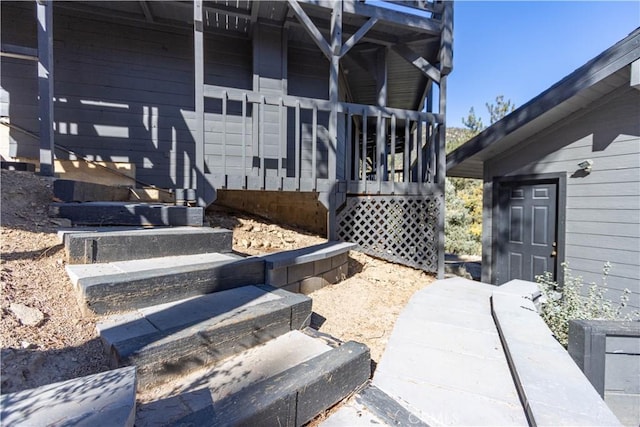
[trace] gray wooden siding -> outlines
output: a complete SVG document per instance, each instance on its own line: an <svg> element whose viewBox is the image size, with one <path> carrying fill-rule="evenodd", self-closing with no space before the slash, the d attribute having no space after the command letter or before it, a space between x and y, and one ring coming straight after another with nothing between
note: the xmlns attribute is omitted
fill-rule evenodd
<svg viewBox="0 0 640 427"><path fill-rule="evenodd" d="M491 224L492 177L553 173L567 173L565 259L576 276L582 276L586 282L601 282L603 264L608 260L613 266L607 281L609 290L606 295L616 302L625 287L632 292L629 304L632 309L640 309L640 120L640 92L627 86L605 95L588 108L554 125L519 145L519 151L512 151L485 165L485 224ZM485 265L490 263L491 227L487 226L483 237ZM578 163L590 158L594 162L591 174L580 173Z"/></svg>
<svg viewBox="0 0 640 427"><path fill-rule="evenodd" d="M288 52L287 75L289 95L328 100L329 88L329 63L322 53L293 47L289 47ZM329 139L328 127L329 113L319 111L317 121L318 126L317 133L317 155L318 167L317 174L318 178L324 178L328 176L327 166ZM302 143L301 166L302 175L310 178L312 161L312 111L302 111L301 118L302 126L301 139ZM288 123L288 131L291 139L293 130L292 116L290 112ZM292 157L292 144L288 143L288 157ZM289 171L293 170L292 162L288 162Z"/></svg>
<svg viewBox="0 0 640 427"><path fill-rule="evenodd" d="M192 167L195 161L194 141L191 130L195 124L193 90L193 38L189 31L172 33L150 30L104 22L97 18L83 15L81 20L73 13L54 7L55 109L56 143L90 159L131 162L136 164L137 178L144 182L164 187L192 187ZM0 113L11 117L11 122L34 133L38 132L36 63L3 57L0 97ZM251 90L253 74L251 68L251 42L247 40L207 36L205 40L205 83ZM34 11L31 2L13 5L2 2L2 42L36 47ZM221 140L222 126L216 106L207 104L210 109L205 116L206 153L213 168L218 160L215 144ZM11 155L38 158L38 141L16 131L10 131ZM231 115L227 120L227 140L231 155L237 152L239 130L238 105L229 108ZM64 158L67 154L58 150L56 156ZM251 139L251 126L247 126L247 134Z"/></svg>

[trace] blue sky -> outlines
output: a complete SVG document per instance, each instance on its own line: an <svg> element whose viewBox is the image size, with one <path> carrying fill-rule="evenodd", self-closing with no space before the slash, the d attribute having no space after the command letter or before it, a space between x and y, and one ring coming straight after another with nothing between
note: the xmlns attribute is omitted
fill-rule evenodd
<svg viewBox="0 0 640 427"><path fill-rule="evenodd" d="M476 114L482 117L485 125L489 125L488 114L484 103L493 101L497 95L502 95L519 107L597 55L625 37L640 25L640 1L613 2L609 1L565 1L561 2L543 1L534 2L516 1L456 1L454 5L454 69L448 80L447 97L447 125L455 127L463 127L461 120L468 115L470 107L474 107Z"/></svg>

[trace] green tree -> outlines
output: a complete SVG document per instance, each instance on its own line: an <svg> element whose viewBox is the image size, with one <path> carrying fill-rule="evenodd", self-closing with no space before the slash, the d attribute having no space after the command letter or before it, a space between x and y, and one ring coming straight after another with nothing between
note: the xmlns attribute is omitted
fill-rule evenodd
<svg viewBox="0 0 640 427"><path fill-rule="evenodd" d="M482 181L477 179L457 178L447 178L445 184L446 213L445 218L445 251L449 253L475 255L481 255L482 219ZM467 117L462 119L465 128L447 128L447 153L454 150L482 131L484 127L481 118L476 115L472 106ZM486 104L490 117L491 125L515 109L510 100L505 101L503 94L496 97L495 102Z"/></svg>
<svg viewBox="0 0 640 427"><path fill-rule="evenodd" d="M512 104L510 100L505 101L503 95L497 95L494 103L487 103L485 104L490 115L490 123L492 124L498 121L508 114L515 110L515 105Z"/></svg>

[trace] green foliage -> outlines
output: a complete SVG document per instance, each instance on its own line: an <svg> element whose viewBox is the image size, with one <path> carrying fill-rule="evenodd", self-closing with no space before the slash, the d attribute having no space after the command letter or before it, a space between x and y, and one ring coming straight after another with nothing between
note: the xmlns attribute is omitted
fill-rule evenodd
<svg viewBox="0 0 640 427"><path fill-rule="evenodd" d="M484 129L484 126L482 122L482 119L476 116L475 111L473 107L471 107L468 114L467 118L463 118L462 121L463 125L474 135L478 133Z"/></svg>
<svg viewBox="0 0 640 427"><path fill-rule="evenodd" d="M490 123L492 124L498 121L511 112L515 110L515 105L512 104L510 100L504 101L504 95L497 95L494 103L487 103L485 104L490 115Z"/></svg>
<svg viewBox="0 0 640 427"><path fill-rule="evenodd" d="M445 182L445 197L446 201L445 226L445 251L449 253L477 255L481 253L481 202L482 198L481 191L481 183L476 180L469 180L457 178L447 178ZM479 197L480 213L479 217L474 217L474 209L469 206L478 203L478 196L474 196L474 185L469 185L469 181L477 187L480 193ZM456 184L460 185L461 183L468 187L464 191L456 188Z"/></svg>
<svg viewBox="0 0 640 427"><path fill-rule="evenodd" d="M446 212L445 223L445 251L450 253L472 255L481 255L482 217L482 181L478 180L452 177L447 179L445 185ZM484 126L480 117L476 116L473 106L467 117L462 119L465 128L447 128L446 152L450 153L483 130ZM496 96L495 102L486 104L492 124L515 109L510 100L505 101L503 95Z"/></svg>
<svg viewBox="0 0 640 427"><path fill-rule="evenodd" d="M591 283L585 296L581 290L585 286L580 276L574 277L566 262L562 265L564 272L564 284L561 288L552 278L551 274L547 272L535 277L544 299L540 307L541 315L555 337L563 346L567 347L568 341L569 320L599 319L604 320L632 320L640 317L640 313L635 313L623 315L622 311L628 302L630 291L626 288L621 296L619 303L613 303L605 297L607 289L607 278L611 269L611 263L605 262L603 269L602 284Z"/></svg>

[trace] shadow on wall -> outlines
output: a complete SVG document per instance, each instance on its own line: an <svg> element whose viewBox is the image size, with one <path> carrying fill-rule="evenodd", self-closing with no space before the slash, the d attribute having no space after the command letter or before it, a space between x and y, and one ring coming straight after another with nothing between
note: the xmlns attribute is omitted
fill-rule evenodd
<svg viewBox="0 0 640 427"><path fill-rule="evenodd" d="M192 41L187 35L150 31L98 21L93 18L75 19L73 13L54 7L54 111L55 143L64 148L55 150L58 159L74 158L65 149L69 150L79 157L91 160L134 163L137 169L136 178L142 182L166 188L194 188L201 176L196 176L195 144L191 129L194 120L193 67L191 57ZM1 80L4 93L2 114L10 117L11 123L37 135L39 131L37 62L3 57ZM35 4L10 4L2 3L3 42L27 46L36 46ZM9 135L12 157L39 159L39 144L37 139L13 128Z"/></svg>

